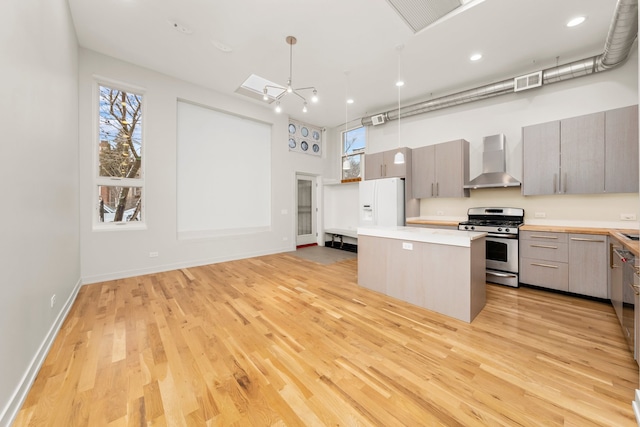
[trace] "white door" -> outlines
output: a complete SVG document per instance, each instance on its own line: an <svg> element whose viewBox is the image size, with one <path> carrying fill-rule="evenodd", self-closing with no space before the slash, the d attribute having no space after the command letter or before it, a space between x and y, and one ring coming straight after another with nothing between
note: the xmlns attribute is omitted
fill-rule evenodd
<svg viewBox="0 0 640 427"><path fill-rule="evenodd" d="M316 206L316 180L314 176L302 175L296 175L296 218L297 228L296 245L299 246L317 243L316 228L317 209Z"/></svg>

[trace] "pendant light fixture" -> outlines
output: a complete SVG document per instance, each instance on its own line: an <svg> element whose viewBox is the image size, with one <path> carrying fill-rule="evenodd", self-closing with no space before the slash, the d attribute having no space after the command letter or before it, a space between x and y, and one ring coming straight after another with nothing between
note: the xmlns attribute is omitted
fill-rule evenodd
<svg viewBox="0 0 640 427"><path fill-rule="evenodd" d="M293 45L297 43L297 39L291 35L285 38L287 44L289 44L290 54L290 58L289 77L287 81L286 87L270 85L265 85L263 89L263 99L268 102L269 98L269 89L273 89L281 91L275 98L276 104L275 111L279 114L282 110L280 103L280 99L289 94L297 95L303 102L302 112L305 113L308 111L307 106L307 99L299 92L304 91L312 91L311 102L314 103L318 102L317 91L315 87L293 88L292 83L292 51Z"/></svg>
<svg viewBox="0 0 640 427"><path fill-rule="evenodd" d="M401 75L400 68L400 56L404 45L400 44L395 48L398 52L398 78L396 82L396 86L398 90L398 115L397 119L398 125L398 148L401 148L400 127L401 98L401 94L400 89L404 86L404 82ZM394 164L405 164L405 157L403 152L399 150L394 157Z"/></svg>
<svg viewBox="0 0 640 427"><path fill-rule="evenodd" d="M343 147L343 151L345 151L345 145L348 129L348 105L353 102L349 99L348 83L348 79L349 71L345 71L345 129L342 143ZM346 155L347 153L345 152L345 158L342 165L342 170L347 170L351 169L351 164Z"/></svg>

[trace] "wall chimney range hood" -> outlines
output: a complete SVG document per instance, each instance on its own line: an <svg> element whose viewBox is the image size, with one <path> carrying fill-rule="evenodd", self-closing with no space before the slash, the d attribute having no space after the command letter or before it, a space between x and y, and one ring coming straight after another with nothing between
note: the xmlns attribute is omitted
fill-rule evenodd
<svg viewBox="0 0 640 427"><path fill-rule="evenodd" d="M464 189L493 188L521 186L521 183L506 172L505 143L505 138L504 134L498 134L483 138L483 173L464 185Z"/></svg>

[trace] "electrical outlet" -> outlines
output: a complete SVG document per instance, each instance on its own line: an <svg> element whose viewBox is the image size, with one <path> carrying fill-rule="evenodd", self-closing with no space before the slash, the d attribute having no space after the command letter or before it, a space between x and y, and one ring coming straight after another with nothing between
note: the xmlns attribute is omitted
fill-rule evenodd
<svg viewBox="0 0 640 427"><path fill-rule="evenodd" d="M413 244L408 242L403 242L402 245L402 249L409 250L413 250Z"/></svg>
<svg viewBox="0 0 640 427"><path fill-rule="evenodd" d="M636 214L630 213L621 213L620 215L620 219L626 221L635 221L636 219Z"/></svg>
<svg viewBox="0 0 640 427"><path fill-rule="evenodd" d="M160 256L159 255L159 253L154 251L155 252L149 252L149 257L151 258Z"/></svg>
<svg viewBox="0 0 640 427"><path fill-rule="evenodd" d="M50 304L51 308L53 308L56 302L56 294L53 294L51 297Z"/></svg>
<svg viewBox="0 0 640 427"><path fill-rule="evenodd" d="M544 212L535 212L534 216L536 217L534 218L546 218L546 213Z"/></svg>

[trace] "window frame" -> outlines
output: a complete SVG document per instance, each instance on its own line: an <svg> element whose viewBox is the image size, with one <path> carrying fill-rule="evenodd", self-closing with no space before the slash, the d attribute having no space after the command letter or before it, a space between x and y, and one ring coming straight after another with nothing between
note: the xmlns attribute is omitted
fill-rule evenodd
<svg viewBox="0 0 640 427"><path fill-rule="evenodd" d="M92 227L94 231L107 230L121 230L146 229L146 205L145 201L146 193L145 189L146 147L145 141L146 137L146 90L141 87L102 77L94 76L93 89L93 100L92 111L94 123L93 132L93 161L92 172L93 176L92 193ZM140 155L141 161L138 178L128 178L104 176L100 176L100 107L101 87L132 93L141 97L140 104L140 115L142 119L140 125ZM136 188L141 192L140 201L140 221L134 221L100 222L100 200L99 187L129 187L133 192Z"/></svg>
<svg viewBox="0 0 640 427"><path fill-rule="evenodd" d="M341 153L339 166L341 177L341 182L344 183L360 181L364 179L364 162L368 131L367 127L360 124L359 125L345 129L340 132L340 139ZM345 143L346 135L355 130L362 128L364 137L364 146L350 153L345 153ZM359 176L351 178L344 178L344 170L342 167L345 161L349 158L356 157L356 156L360 157L360 171Z"/></svg>

